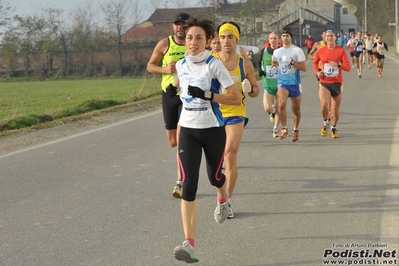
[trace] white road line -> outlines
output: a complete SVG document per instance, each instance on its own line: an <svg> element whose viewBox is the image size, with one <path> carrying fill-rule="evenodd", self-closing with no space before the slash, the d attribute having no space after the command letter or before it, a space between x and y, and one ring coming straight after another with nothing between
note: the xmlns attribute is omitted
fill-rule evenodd
<svg viewBox="0 0 399 266"><path fill-rule="evenodd" d="M386 55L386 57L388 57L393 60L399 63L399 60L395 57L394 57L391 55Z"/></svg>
<svg viewBox="0 0 399 266"><path fill-rule="evenodd" d="M0 154L0 159L18 154L46 146L65 141L71 139L89 134L106 129L120 125L151 116L162 112L162 110L157 110L144 115L139 116L126 120L112 124L92 130L77 134L59 139L41 144L37 145L24 149L19 150L1 155Z"/></svg>
<svg viewBox="0 0 399 266"><path fill-rule="evenodd" d="M387 182L387 185L385 205L388 209L389 206L396 207L399 203L399 189L397 188L399 184L399 118L397 118L395 126L393 143L391 148L390 157L390 161L389 165L392 169L390 172ZM399 253L399 211L395 211L391 209L391 211L387 211L383 213L381 224L381 234L380 239L381 243L385 243L388 244L388 250L396 249ZM391 185L393 189L389 189Z"/></svg>

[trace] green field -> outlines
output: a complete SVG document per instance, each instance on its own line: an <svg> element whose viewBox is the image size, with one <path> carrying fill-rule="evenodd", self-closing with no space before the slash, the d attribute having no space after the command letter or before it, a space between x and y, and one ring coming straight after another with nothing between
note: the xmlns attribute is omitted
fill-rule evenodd
<svg viewBox="0 0 399 266"><path fill-rule="evenodd" d="M134 102L145 99L160 93L160 78L149 75L147 77L135 78L121 78L99 79L77 80L35 81L14 81L0 82L0 131L12 129L16 129L37 124L41 122L79 114L94 110L107 108L113 106Z"/></svg>

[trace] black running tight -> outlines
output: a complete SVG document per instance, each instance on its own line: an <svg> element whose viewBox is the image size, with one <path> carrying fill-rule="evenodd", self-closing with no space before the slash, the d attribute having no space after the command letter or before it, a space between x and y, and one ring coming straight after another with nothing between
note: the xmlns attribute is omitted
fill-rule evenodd
<svg viewBox="0 0 399 266"><path fill-rule="evenodd" d="M183 185L183 191L182 198L187 201L195 201L198 186L199 173L202 155L202 151L204 151L206 162L207 175L211 185L215 186L219 188L223 186L225 181L225 176L221 172L224 155L225 144L226 140L225 127L216 127L204 129L181 128L178 147L179 155L179 162Z"/></svg>

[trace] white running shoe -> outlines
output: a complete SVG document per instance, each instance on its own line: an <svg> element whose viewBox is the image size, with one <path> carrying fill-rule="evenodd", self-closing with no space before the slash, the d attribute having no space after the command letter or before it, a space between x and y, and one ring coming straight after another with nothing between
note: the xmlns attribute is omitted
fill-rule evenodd
<svg viewBox="0 0 399 266"><path fill-rule="evenodd" d="M176 198L181 198L182 196L183 185L181 181L177 181L175 186L172 192L172 196Z"/></svg>
<svg viewBox="0 0 399 266"><path fill-rule="evenodd" d="M183 243L175 248L173 253L175 258L180 261L183 261L187 263L194 263L199 261L195 253L195 251L194 249L188 240L185 240Z"/></svg>
<svg viewBox="0 0 399 266"><path fill-rule="evenodd" d="M227 219L231 219L234 218L234 213L232 209L232 200L230 197L228 200L228 215Z"/></svg>
<svg viewBox="0 0 399 266"><path fill-rule="evenodd" d="M273 138L278 138L279 136L279 132L277 128L273 128L273 135L272 133Z"/></svg>
<svg viewBox="0 0 399 266"><path fill-rule="evenodd" d="M217 223L222 223L227 219L228 215L228 201L226 200L227 201L222 204L220 204L217 200L217 206L214 213L214 217ZM229 194L228 190L226 189L227 197L228 199Z"/></svg>

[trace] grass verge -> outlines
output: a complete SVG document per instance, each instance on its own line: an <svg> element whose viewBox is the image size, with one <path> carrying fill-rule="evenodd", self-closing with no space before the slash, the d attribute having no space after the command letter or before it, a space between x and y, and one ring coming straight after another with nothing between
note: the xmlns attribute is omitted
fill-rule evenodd
<svg viewBox="0 0 399 266"><path fill-rule="evenodd" d="M1 82L0 87L0 132L4 135L6 131L32 127L36 127L41 124L68 117L76 116L98 110L102 110L137 102L159 95L160 91L159 87L160 81L159 77L149 75L138 78L126 78L75 80L39 81L11 81Z"/></svg>

